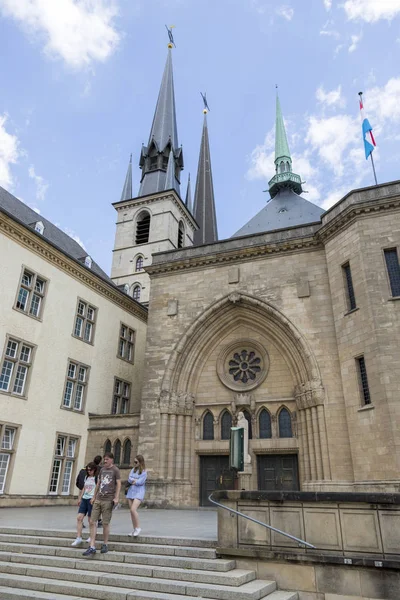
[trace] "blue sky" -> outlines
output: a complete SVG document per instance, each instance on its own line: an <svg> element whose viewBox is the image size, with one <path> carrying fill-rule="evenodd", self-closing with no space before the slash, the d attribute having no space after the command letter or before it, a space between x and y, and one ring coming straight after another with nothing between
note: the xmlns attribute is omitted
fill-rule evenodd
<svg viewBox="0 0 400 600"><path fill-rule="evenodd" d="M220 240L230 236L263 207L269 195L263 193L273 172L275 83L278 87L293 158L293 169L305 179L306 198L327 208L352 188L373 184L370 162L364 159L357 93L363 90L366 113L372 124L378 145L374 154L379 182L399 179L400 135L400 0L291 0L281 2L255 0L0 0L0 184L84 244L89 254L109 273L115 230L115 212L110 203L119 200L131 151L133 155L134 191L139 187L140 170L137 166L142 142L147 141L167 52L165 24L174 24L176 46L173 55L179 141L183 147L185 166L182 189L184 194L189 171L195 181L202 123L202 103L199 91L206 91L211 110L208 117L219 234Z"/></svg>

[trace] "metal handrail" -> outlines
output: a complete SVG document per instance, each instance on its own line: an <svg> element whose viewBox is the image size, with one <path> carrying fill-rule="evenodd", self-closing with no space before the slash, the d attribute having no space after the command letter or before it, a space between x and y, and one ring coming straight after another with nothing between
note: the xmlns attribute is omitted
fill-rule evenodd
<svg viewBox="0 0 400 600"><path fill-rule="evenodd" d="M267 528L291 539L297 542L300 547L307 547L312 549L316 549L315 546L307 542L271 526L245 514L235 510L214 500L212 496L214 492L213 492L208 496L209 501L218 506L235 514L245 518Z"/></svg>

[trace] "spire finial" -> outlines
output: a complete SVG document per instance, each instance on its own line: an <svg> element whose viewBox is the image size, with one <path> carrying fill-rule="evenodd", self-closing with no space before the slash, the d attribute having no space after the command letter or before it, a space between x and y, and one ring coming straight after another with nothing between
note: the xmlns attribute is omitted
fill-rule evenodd
<svg viewBox="0 0 400 600"><path fill-rule="evenodd" d="M207 114L210 110L207 100L206 96L206 92L204 92L204 95L201 91L200 93L202 97L204 106L203 110L203 114Z"/></svg>
<svg viewBox="0 0 400 600"><path fill-rule="evenodd" d="M173 35L172 30L175 26L173 25L172 24L169 28L166 24L165 26L168 32L169 42L167 46L170 49L177 46L175 44Z"/></svg>

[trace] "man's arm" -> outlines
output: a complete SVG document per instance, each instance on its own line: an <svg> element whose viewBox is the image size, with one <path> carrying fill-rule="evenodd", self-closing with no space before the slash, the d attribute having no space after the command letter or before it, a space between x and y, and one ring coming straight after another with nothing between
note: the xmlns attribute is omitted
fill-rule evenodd
<svg viewBox="0 0 400 600"><path fill-rule="evenodd" d="M121 488L121 479L117 479L116 482L116 490L114 499L114 503L116 503L116 505L119 501L120 492Z"/></svg>
<svg viewBox="0 0 400 600"><path fill-rule="evenodd" d="M100 481L99 479L98 482L97 482L93 497L90 501L92 505L95 502L99 487Z"/></svg>

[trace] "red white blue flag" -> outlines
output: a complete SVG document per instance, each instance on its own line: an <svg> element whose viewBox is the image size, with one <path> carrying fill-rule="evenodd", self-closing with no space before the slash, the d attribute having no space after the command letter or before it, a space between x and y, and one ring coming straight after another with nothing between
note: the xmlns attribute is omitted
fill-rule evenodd
<svg viewBox="0 0 400 600"><path fill-rule="evenodd" d="M365 156L367 160L370 155L376 146L376 143L372 132L372 128L370 124L368 119L364 116L364 108L362 98L360 95L360 106L362 125L363 138L364 142Z"/></svg>

